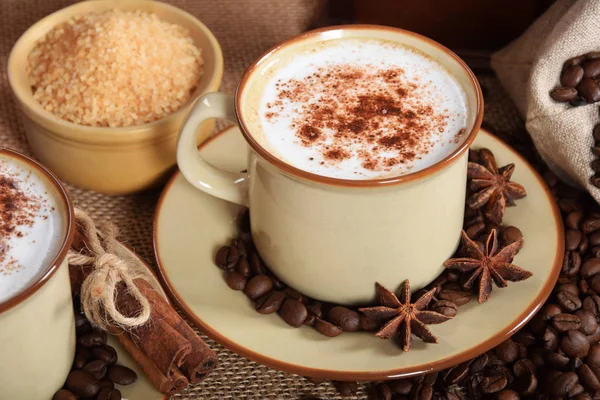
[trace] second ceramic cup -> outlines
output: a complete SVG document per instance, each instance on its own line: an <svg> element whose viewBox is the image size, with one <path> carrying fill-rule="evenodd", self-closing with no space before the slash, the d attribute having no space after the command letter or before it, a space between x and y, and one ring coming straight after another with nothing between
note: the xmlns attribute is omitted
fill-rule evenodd
<svg viewBox="0 0 600 400"><path fill-rule="evenodd" d="M452 255L458 245L463 219L467 172L468 149L479 130L483 114L483 102L481 90L473 74L461 59L440 44L414 33L398 29L378 26L355 25L328 28L309 32L282 43L265 54L247 70L234 97L220 93L210 93L199 99L182 127L178 145L178 165L188 181L200 190L220 198L250 207L252 235L259 253L271 270L285 283L312 298L343 304L364 304L374 299L374 282L395 290L404 279L409 279L414 288L422 287L432 281L443 269L442 263ZM452 74L464 90L467 99L466 138L452 153L438 163L416 172L384 179L350 180L325 177L299 169L277 157L268 150L257 128L256 111L261 101L265 81L281 63L309 46L319 46L329 40L348 39L383 40L412 47L438 62ZM196 130L203 120L217 117L226 118L238 124L250 148L247 173L233 174L216 169L199 156L196 147Z"/></svg>

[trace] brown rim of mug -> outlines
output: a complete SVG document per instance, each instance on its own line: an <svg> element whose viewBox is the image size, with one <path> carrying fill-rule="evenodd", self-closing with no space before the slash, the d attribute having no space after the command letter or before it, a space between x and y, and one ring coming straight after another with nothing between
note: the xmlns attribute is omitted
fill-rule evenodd
<svg viewBox="0 0 600 400"><path fill-rule="evenodd" d="M4 154L17 159L39 172L41 176L57 190L67 212L67 224L66 235L56 256L34 281L14 296L5 301L0 303L0 314L14 307L28 299L32 295L38 291L54 274L64 261L70 248L75 233L74 220L74 213L72 204L68 194L63 186L55 175L45 167L36 161L18 152L4 147L0 147L0 154Z"/></svg>
<svg viewBox="0 0 600 400"><path fill-rule="evenodd" d="M419 34L399 28L375 25L358 24L356 25L342 25L322 28L303 33L280 43L267 51L251 64L242 77L235 94L235 113L241 131L249 146L262 158L286 173L296 177L318 183L346 187L376 187L396 185L421 179L436 173L447 167L460 157L463 153L467 151L479 131L482 122L484 105L482 92L477 79L474 74L462 59L449 49L435 41ZM267 150L250 134L249 130L241 116L241 93L243 92L250 77L263 61L282 48L294 42L303 41L327 32L335 30L369 30L390 31L412 36L439 49L457 62L467 74L476 92L476 117L472 128L468 136L461 145L445 158L433 165L415 172L398 176L367 180L355 180L326 177L303 170L285 162L273 155Z"/></svg>
<svg viewBox="0 0 600 400"><path fill-rule="evenodd" d="M486 130L479 130L493 137L500 145L508 148L513 156L522 161L538 181L550 202L557 231L557 241L555 258L553 267L544 284L535 299L516 316L513 321L490 338L473 347L458 354L450 356L432 363L385 371L338 371L312 368L292 364L263 355L236 343L224 336L200 319L177 293L163 268L157 244L158 218L161 212L164 200L176 180L181 173L177 172L170 178L163 191L158 202L154 219L153 230L153 244L157 265L157 274L166 293L192 323L209 337L221 344L231 351L256 362L281 371L297 374L302 376L347 381L362 381L385 380L404 378L437 371L454 366L478 356L503 342L523 327L540 309L551 293L562 267L564 251L564 229L560 212L551 192L543 179L524 157L503 141ZM230 127L218 133L200 145L200 149L208 145L215 139L234 128Z"/></svg>

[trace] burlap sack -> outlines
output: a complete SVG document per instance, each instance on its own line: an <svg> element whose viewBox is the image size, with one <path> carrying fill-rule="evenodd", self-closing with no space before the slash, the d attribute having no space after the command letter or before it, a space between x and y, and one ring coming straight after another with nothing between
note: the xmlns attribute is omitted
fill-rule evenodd
<svg viewBox="0 0 600 400"><path fill-rule="evenodd" d="M564 61L572 57L592 51L600 50L600 0L559 0L542 16L517 40L492 56L492 66L515 103L521 115L526 121L526 127L543 159L560 178L571 184L585 187L596 200L600 203L600 190L590 184L590 178L594 173L589 165L594 158L591 149L593 143L592 132L594 125L600 121L598 105L593 104L576 107L553 101L549 96L549 92L559 84L559 79Z"/></svg>

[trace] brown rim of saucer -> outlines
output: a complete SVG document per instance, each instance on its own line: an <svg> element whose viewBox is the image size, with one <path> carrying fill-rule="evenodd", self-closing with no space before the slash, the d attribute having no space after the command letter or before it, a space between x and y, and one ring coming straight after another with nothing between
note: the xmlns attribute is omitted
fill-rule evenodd
<svg viewBox="0 0 600 400"><path fill-rule="evenodd" d="M541 308L551 293L562 267L564 251L564 228L560 212L551 192L543 179L524 157L503 141L486 130L482 128L480 131L493 137L502 146L508 147L512 155L522 161L538 181L550 201L557 230L557 238L556 253L552 269L536 298L516 316L512 322L485 341L461 353L431 363L383 371L340 371L311 368L292 364L262 355L237 343L222 335L215 329L201 320L190 308L175 290L162 265L160 254L157 245L158 219L161 212L164 200L171 187L180 174L178 170L166 184L158 202L154 219L153 230L153 243L154 251L157 262L157 274L165 291L188 319L201 331L214 340L236 353L256 362L281 371L297 374L302 376L347 381L368 381L404 378L445 369L469 360L495 347L510 337L525 325ZM199 146L200 150L222 135L235 127L230 127L218 133ZM297 329L304 329L309 328L304 326Z"/></svg>
<svg viewBox="0 0 600 400"><path fill-rule="evenodd" d="M235 94L235 113L241 131L249 146L262 158L287 173L293 176L318 183L346 187L367 188L389 186L405 183L424 178L442 170L451 164L467 151L479 131L482 122L484 104L482 91L475 75L462 59L446 47L435 41L419 34L399 28L375 25L357 24L355 25L342 25L322 28L303 33L280 43L267 51L251 64L242 77ZM250 134L249 130L241 116L240 93L244 91L250 77L263 61L282 48L294 42L303 41L326 32L334 31L337 30L367 30L390 31L412 36L439 49L457 62L466 72L476 92L476 117L472 128L464 142L449 155L437 163L426 168L415 172L398 176L368 180L356 180L327 177L312 173L298 168L274 156L268 151Z"/></svg>
<svg viewBox="0 0 600 400"><path fill-rule="evenodd" d="M54 274L64 261L70 248L75 232L75 223L73 206L67 192L56 176L48 169L36 161L18 152L4 147L0 147L0 153L19 160L38 172L48 182L57 190L67 213L67 226L65 237L56 257L50 263L39 275L34 281L14 296L3 302L0 302L0 314L14 307L23 302L40 289Z"/></svg>

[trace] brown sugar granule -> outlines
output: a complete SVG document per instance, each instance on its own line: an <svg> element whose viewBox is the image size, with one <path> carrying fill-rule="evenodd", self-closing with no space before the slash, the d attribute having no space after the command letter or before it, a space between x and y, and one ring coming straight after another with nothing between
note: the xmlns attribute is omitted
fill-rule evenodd
<svg viewBox="0 0 600 400"><path fill-rule="evenodd" d="M21 238L24 234L22 228L32 227L36 216L44 211L45 201L28 190L26 183L15 174L10 174L0 161L0 273L6 274L18 269L20 267L14 259L7 254L9 249L8 240L13 236Z"/></svg>
<svg viewBox="0 0 600 400"><path fill-rule="evenodd" d="M27 71L34 98L48 111L65 120L82 125L106 127L120 127L144 124L158 120L178 110L189 100L203 73L203 62L200 49L195 46L187 30L181 26L159 19L156 14L139 11L126 11L115 9L99 13L92 13L76 16L50 30L36 45L28 57Z"/></svg>
<svg viewBox="0 0 600 400"><path fill-rule="evenodd" d="M427 82L421 82L419 77L408 80L403 69L369 67L347 64L337 64L319 68L314 73L302 79L280 80L276 83L277 99L267 105L267 119L277 118L291 103L297 112L291 127L302 145L318 149L326 163L337 163L355 156L359 158L364 169L385 172L399 165L410 168L413 162L427 154L440 139L449 117L448 110L436 111L431 105L434 93L428 92Z"/></svg>

